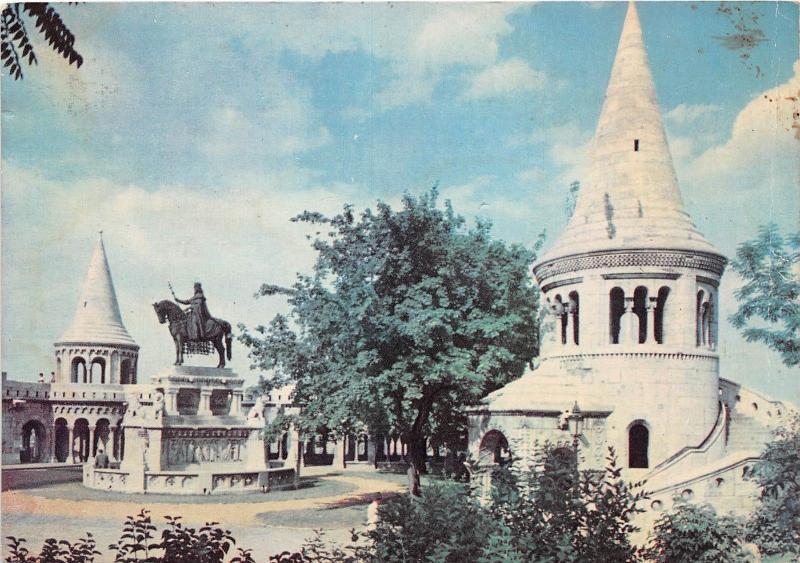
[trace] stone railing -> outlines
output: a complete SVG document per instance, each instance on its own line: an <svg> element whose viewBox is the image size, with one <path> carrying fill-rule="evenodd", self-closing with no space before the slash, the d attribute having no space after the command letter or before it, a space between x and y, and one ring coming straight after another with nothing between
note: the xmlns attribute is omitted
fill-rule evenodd
<svg viewBox="0 0 800 563"><path fill-rule="evenodd" d="M296 488L298 484L294 468L275 468L255 472L243 470L202 472L180 471L155 471L133 472L129 470L97 468L88 463L83 466L83 484L88 488L128 493L146 493L181 495L192 495L254 493Z"/></svg>

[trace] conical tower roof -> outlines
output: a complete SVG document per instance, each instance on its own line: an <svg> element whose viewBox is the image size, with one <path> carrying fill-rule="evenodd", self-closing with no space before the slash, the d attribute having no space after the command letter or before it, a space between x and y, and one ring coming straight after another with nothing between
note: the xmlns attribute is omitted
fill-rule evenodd
<svg viewBox="0 0 800 563"><path fill-rule="evenodd" d="M607 250L648 249L674 249L717 253L713 247L696 229L684 207L668 146L645 49L636 6L631 2L628 8L601 114L592 144L573 215L563 233L545 257L543 262L571 255Z"/></svg>
<svg viewBox="0 0 800 563"><path fill-rule="evenodd" d="M95 248L85 280L80 300L72 323L60 338L59 343L80 343L137 346L123 324L105 251L103 240L101 235Z"/></svg>

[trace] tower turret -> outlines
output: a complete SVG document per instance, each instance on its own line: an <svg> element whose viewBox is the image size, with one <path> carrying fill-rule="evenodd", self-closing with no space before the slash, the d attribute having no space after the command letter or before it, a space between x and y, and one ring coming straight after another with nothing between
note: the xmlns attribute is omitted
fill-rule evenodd
<svg viewBox="0 0 800 563"><path fill-rule="evenodd" d="M700 443L718 418L717 291L726 260L696 229L683 204L658 106L635 4L629 4L601 113L574 212L564 232L533 270L551 312L542 345L541 384L550 377L562 385L575 384L570 392L580 404L616 404L607 429L611 443L624 444L645 435L644 457L631 466L643 468L672 454L685 445Z"/></svg>
<svg viewBox="0 0 800 563"><path fill-rule="evenodd" d="M136 367L139 347L130 335L123 324L101 233L89 265L80 299L72 322L55 345L56 367L56 381L62 383L136 383Z"/></svg>

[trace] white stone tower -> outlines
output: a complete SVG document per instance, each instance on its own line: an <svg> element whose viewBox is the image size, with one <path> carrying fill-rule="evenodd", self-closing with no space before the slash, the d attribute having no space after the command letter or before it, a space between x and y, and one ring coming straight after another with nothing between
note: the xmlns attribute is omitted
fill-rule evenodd
<svg viewBox="0 0 800 563"><path fill-rule="evenodd" d="M61 383L124 384L136 383L137 361L139 347L123 325L101 233L94 251L85 280L82 293L72 323L55 344L56 368L56 382Z"/></svg>
<svg viewBox="0 0 800 563"><path fill-rule="evenodd" d="M641 459L633 460L631 466L651 467L685 446L701 444L719 417L717 337L717 290L726 260L698 233L683 205L658 106L635 5L630 2L606 95L573 216L564 232L534 270L553 315L553 329L542 350L542 371L554 370L580 386L590 384L591 393L614 408L608 419L607 440L623 452L636 440L645 440Z"/></svg>
<svg viewBox="0 0 800 563"><path fill-rule="evenodd" d="M535 441L569 445L573 440L565 416L576 402L583 413L582 450L586 465L602 466L608 445L618 450L620 463L632 470L651 470L680 451L700 445L713 430L724 426L725 415L719 399L719 363L716 348L718 286L726 261L697 230L685 210L670 155L647 60L636 6L629 5L608 87L573 216L551 250L533 268L550 315L543 328L540 367L491 394L472 412L470 444L474 455L490 462L507 448L515 458L532 459Z"/></svg>

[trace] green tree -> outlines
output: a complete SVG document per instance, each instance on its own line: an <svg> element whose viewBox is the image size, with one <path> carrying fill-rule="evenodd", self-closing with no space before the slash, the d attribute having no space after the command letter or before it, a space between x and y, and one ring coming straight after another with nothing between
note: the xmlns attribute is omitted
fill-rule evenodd
<svg viewBox="0 0 800 563"><path fill-rule="evenodd" d="M749 560L741 545L742 525L736 519L726 516L718 517L714 509L707 505L701 505L679 502L674 509L660 517L656 522L650 534L648 546L642 554L647 560L659 563L727 563L744 562Z"/></svg>
<svg viewBox="0 0 800 563"><path fill-rule="evenodd" d="M47 3L12 3L5 6L0 14L0 28L2 65L15 80L23 78L22 66L38 64L32 41L26 26L26 19L33 20L34 26L43 36L49 47L58 53L70 64L74 64L79 68L83 63L83 58L74 47L75 37L64 23L56 10Z"/></svg>
<svg viewBox="0 0 800 563"><path fill-rule="evenodd" d="M465 424L463 408L520 375L537 351L537 290L530 280L529 270L535 252L492 239L489 224L481 222L469 230L447 202L443 210L437 207L436 188L420 197L404 196L400 211L380 201L375 212L367 208L357 219L351 206L332 218L306 211L294 219L326 230L312 241L318 256L312 275L299 275L291 288L263 285L259 295L286 295L291 309L291 319L278 315L268 327L260 326L251 334L243 326L241 339L248 347L256 368L273 371L277 379L296 382L295 401L304 407L298 423L305 434L324 427L340 435L366 425L373 434L395 431L403 435L409 444L411 492L417 493L428 439L434 436L440 444L458 440Z"/></svg>
<svg viewBox="0 0 800 563"><path fill-rule="evenodd" d="M747 532L748 540L756 544L763 555L800 554L800 414L795 414L786 426L778 427L775 432L775 439L768 444L760 460L754 465L751 477L761 488L759 503L748 521Z"/></svg>
<svg viewBox="0 0 800 563"><path fill-rule="evenodd" d="M760 228L757 237L739 245L735 258L731 264L732 269L745 281L735 294L740 306L730 319L734 326L740 330L748 342L761 342L781 354L783 362L788 366L800 365L800 233L794 233L784 237L775 224L769 224Z"/></svg>

